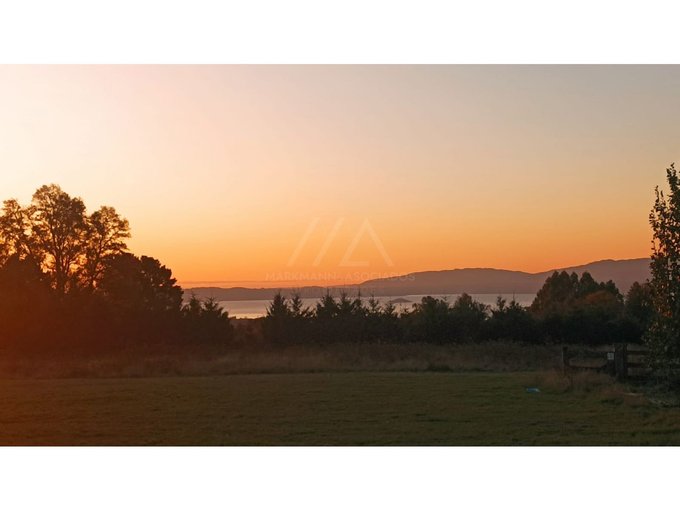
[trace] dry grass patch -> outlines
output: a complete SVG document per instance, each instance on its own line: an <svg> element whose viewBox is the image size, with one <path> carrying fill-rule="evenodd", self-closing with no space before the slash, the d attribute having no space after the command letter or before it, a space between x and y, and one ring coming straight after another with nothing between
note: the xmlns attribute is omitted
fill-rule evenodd
<svg viewBox="0 0 680 510"><path fill-rule="evenodd" d="M58 359L31 358L17 359L0 359L0 378L86 378L109 377L150 377L282 373L355 372L460 372L478 371L487 372L548 371L560 363L560 348L556 346L532 346L498 342L476 344L444 345L420 344L345 344L292 346L284 348L269 348L262 346L247 348L240 347L224 354L176 353L163 355L131 352L112 356L82 358L66 357Z"/></svg>

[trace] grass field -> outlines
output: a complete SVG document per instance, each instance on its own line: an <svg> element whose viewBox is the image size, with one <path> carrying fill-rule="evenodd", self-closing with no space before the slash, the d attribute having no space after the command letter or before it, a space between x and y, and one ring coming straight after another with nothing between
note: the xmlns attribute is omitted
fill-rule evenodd
<svg viewBox="0 0 680 510"><path fill-rule="evenodd" d="M544 383L536 373L361 373L272 374L190 377L98 379L21 379L0 381L0 445L517 445L655 445L680 444L680 409L660 409L639 398L603 391L572 391L545 388L539 393L526 393L525 387Z"/></svg>

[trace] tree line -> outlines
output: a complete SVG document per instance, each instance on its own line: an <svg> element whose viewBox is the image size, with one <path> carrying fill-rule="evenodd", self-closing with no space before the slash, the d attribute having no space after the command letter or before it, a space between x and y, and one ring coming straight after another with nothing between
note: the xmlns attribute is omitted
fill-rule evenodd
<svg viewBox="0 0 680 510"><path fill-rule="evenodd" d="M342 294L337 298L328 293L312 307L304 307L299 295L286 297L279 291L269 305L263 323L263 332L266 340L275 345L287 345L300 343L351 342L412 342L444 344L469 343L496 340L524 343L578 343L595 345L619 342L640 342L651 320L653 311L649 284L635 283L624 297L613 282L596 282L587 271L579 277L576 273L556 272L546 280L530 307L498 297L495 306L489 306L477 301L467 294L462 294L451 303L447 299L428 296L399 314L392 303L382 304L375 298L363 299Z"/></svg>
<svg viewBox="0 0 680 510"><path fill-rule="evenodd" d="M88 215L83 199L71 196L55 184L40 187L33 195L30 204L23 206L16 199L5 200L0 221L0 349L12 352L34 353L119 351L128 348L156 348L160 346L223 345L232 337L232 327L227 313L211 300L202 302L194 298L183 304L183 292L169 269L154 257L134 255L128 251L127 241L130 237L130 224L111 207L104 206Z"/></svg>
<svg viewBox="0 0 680 510"><path fill-rule="evenodd" d="M82 198L73 197L54 184L40 187L26 206L13 199L5 200L0 217L0 351L28 353L117 352L128 349L227 349L234 338L234 329L228 313L213 300L202 301L193 297L184 303L183 292L170 270L157 259L129 252L130 224L110 206L88 213ZM596 282L590 274L556 272L548 278L529 307L499 298L494 306L486 306L465 293L452 302L429 296L399 314L392 304L383 304L374 298L324 295L313 307L305 307L299 296L275 295L256 335L272 345L344 342L416 342L440 344L500 340L527 343L555 342L597 344L644 341L650 348L655 366L680 368L680 177L672 164L666 171L669 191L656 190L656 199L649 218L653 233L651 280L634 284L624 296L613 282Z"/></svg>
<svg viewBox="0 0 680 510"><path fill-rule="evenodd" d="M642 342L649 347L651 365L675 379L680 379L680 175L672 163L666 170L667 191L655 188L655 201L649 217L652 234L651 277L648 281L633 284L624 297L613 282L596 282L588 272L581 275L556 272L548 278L529 308L499 298L495 307L487 307L463 293L454 303L428 296L404 313L398 315L392 305L380 305L374 298L365 303L359 298L351 299L345 295L336 300L328 294L312 309L303 308L299 297L286 298L279 294L274 298L264 320L264 335L273 343L284 344L292 342L328 340L433 342L438 343L471 342L501 339L525 343L544 342L561 342L591 344Z"/></svg>

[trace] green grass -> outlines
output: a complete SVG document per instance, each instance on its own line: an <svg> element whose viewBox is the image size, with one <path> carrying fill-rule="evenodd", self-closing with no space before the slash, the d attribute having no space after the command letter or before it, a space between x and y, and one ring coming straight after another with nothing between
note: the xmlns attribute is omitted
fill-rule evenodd
<svg viewBox="0 0 680 510"><path fill-rule="evenodd" d="M530 373L361 373L273 374L187 377L99 379L21 379L0 381L0 444L45 445L452 445L615 445L680 444L680 409L659 409L639 399L628 402L624 396L598 391L568 391L546 388L539 394L526 393L525 387L540 384L540 377Z"/></svg>

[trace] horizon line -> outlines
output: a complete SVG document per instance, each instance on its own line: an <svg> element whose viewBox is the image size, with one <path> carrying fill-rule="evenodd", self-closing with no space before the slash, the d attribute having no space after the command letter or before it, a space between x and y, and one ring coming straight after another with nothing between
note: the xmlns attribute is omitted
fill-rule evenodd
<svg viewBox="0 0 680 510"><path fill-rule="evenodd" d="M290 285L284 286L280 285L266 286L261 285L273 282L266 280L178 280L179 286L193 285L215 286L218 284L242 284L234 286L239 287L245 284L251 284L260 285L259 289L293 289L305 287L319 287L324 288L359 285L363 285L367 282L375 280L386 280L403 277L420 273L453 271L468 270L484 270L505 271L521 273L533 275L555 271L570 269L605 262L615 262L638 261L651 258L649 257L635 257L620 259L606 258L579 264L553 268L535 272L531 272L513 269L486 267L462 267L446 269L427 269L405 273L391 277L371 279L349 283L337 283L325 285L316 283L319 280L310 280L308 284L298 285ZM300 282L296 280L280 280L281 283Z"/></svg>

